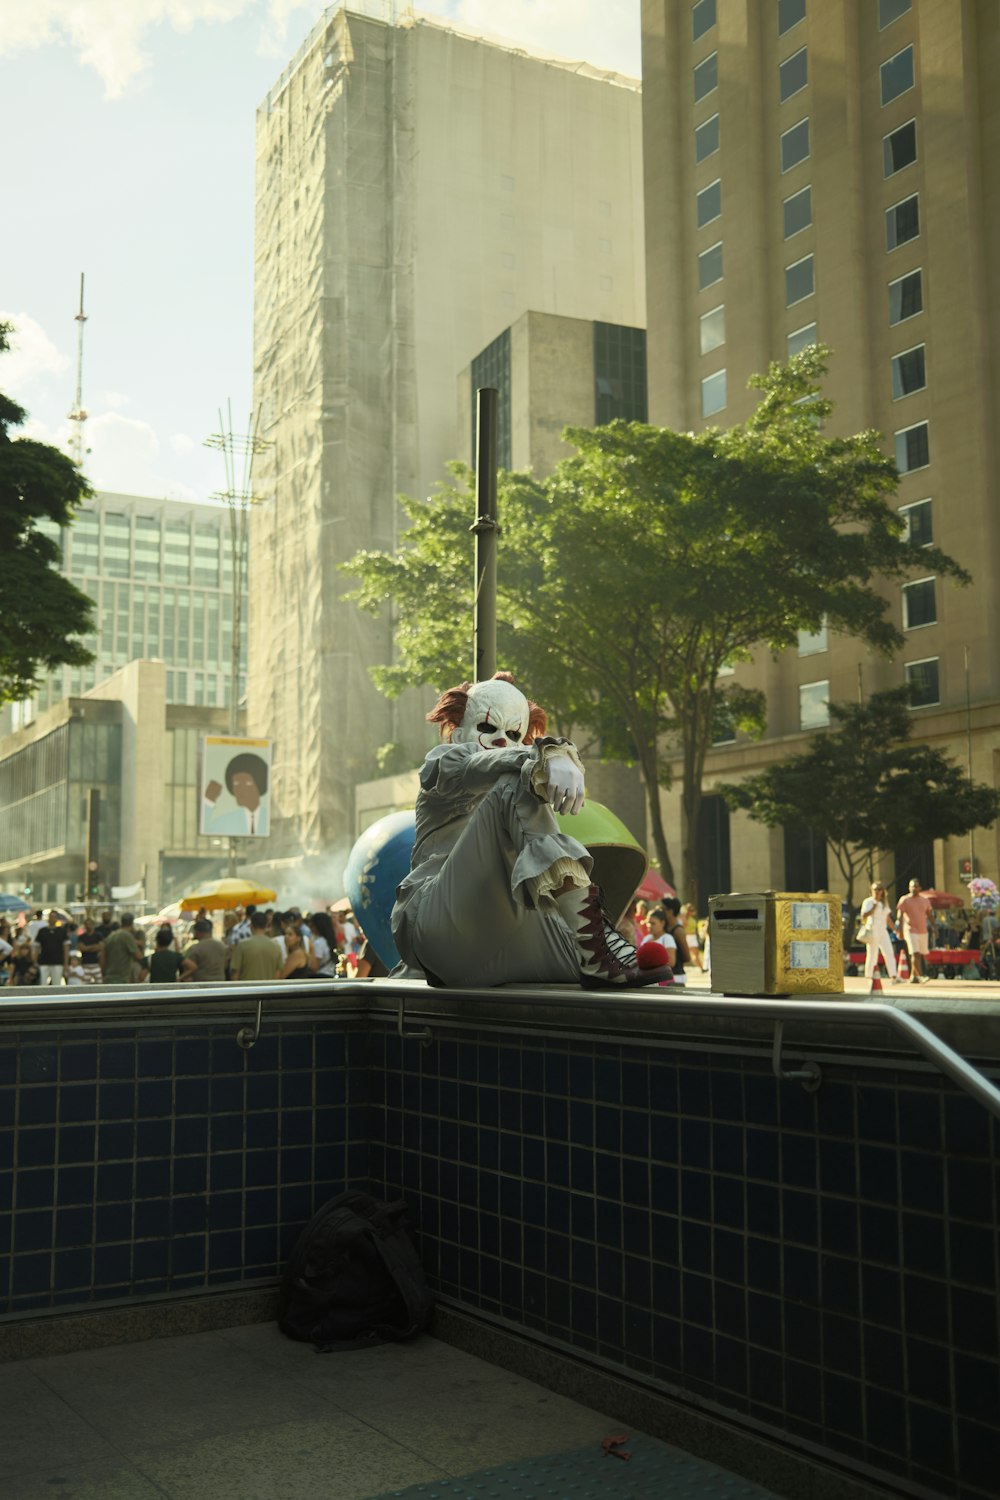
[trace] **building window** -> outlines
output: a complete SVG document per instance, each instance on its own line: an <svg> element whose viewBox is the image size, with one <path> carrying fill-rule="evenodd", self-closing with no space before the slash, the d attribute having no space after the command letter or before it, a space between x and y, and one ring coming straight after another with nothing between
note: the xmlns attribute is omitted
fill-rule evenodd
<svg viewBox="0 0 1000 1500"><path fill-rule="evenodd" d="M702 162L719 149L720 139L719 115L715 114L695 128L695 158L696 164Z"/></svg>
<svg viewBox="0 0 1000 1500"><path fill-rule="evenodd" d="M783 201L784 238L788 239L812 224L811 197L811 186L808 186Z"/></svg>
<svg viewBox="0 0 1000 1500"><path fill-rule="evenodd" d="M471 461L474 467L476 455L477 393L479 388L492 387L497 389L497 467L508 471L512 466L510 401L511 395L510 372L511 363L510 348L510 332L509 327L472 359L471 366Z"/></svg>
<svg viewBox="0 0 1000 1500"><path fill-rule="evenodd" d="M904 539L916 546L930 546L933 542L932 509L932 501L928 498L899 508L899 514L905 525Z"/></svg>
<svg viewBox="0 0 1000 1500"><path fill-rule="evenodd" d="M778 0L777 13L778 36L783 35L806 17L806 0Z"/></svg>
<svg viewBox="0 0 1000 1500"><path fill-rule="evenodd" d="M707 417L725 408L727 401L726 370L723 369L701 380L701 394L702 416Z"/></svg>
<svg viewBox="0 0 1000 1500"><path fill-rule="evenodd" d="M723 345L725 341L725 308L723 304L701 316L699 323L700 333L700 353L704 355Z"/></svg>
<svg viewBox="0 0 1000 1500"><path fill-rule="evenodd" d="M803 47L779 64L779 86L780 102L785 101L806 87L808 82L807 63L807 48Z"/></svg>
<svg viewBox="0 0 1000 1500"><path fill-rule="evenodd" d="M917 160L916 124L915 120L911 120L883 137L883 167L884 177L888 178Z"/></svg>
<svg viewBox="0 0 1000 1500"><path fill-rule="evenodd" d="M629 421L647 422L646 330L622 325L594 322L595 424L602 425L618 418Z"/></svg>
<svg viewBox="0 0 1000 1500"><path fill-rule="evenodd" d="M929 424L924 422L899 431L895 433L896 466L901 474L925 467L929 465Z"/></svg>
<svg viewBox="0 0 1000 1500"><path fill-rule="evenodd" d="M906 683L911 687L911 707L915 708L940 704L939 671L939 658L933 658L905 664Z"/></svg>
<svg viewBox="0 0 1000 1500"><path fill-rule="evenodd" d="M802 630L798 631L798 653L800 657L826 652L828 648L828 631L825 619L817 632L811 632Z"/></svg>
<svg viewBox="0 0 1000 1500"><path fill-rule="evenodd" d="M878 11L879 31L883 30L893 22L911 9L912 0L878 0Z"/></svg>
<svg viewBox="0 0 1000 1500"><path fill-rule="evenodd" d="M696 194L696 205L697 227L701 228L721 215L721 179L717 179Z"/></svg>
<svg viewBox="0 0 1000 1500"><path fill-rule="evenodd" d="M723 278L723 248L721 240L698 255L698 275L699 289L703 289Z"/></svg>
<svg viewBox="0 0 1000 1500"><path fill-rule="evenodd" d="M716 24L716 0L698 0L692 7L692 37L695 42Z"/></svg>
<svg viewBox="0 0 1000 1500"><path fill-rule="evenodd" d="M780 148L781 172L785 173L810 155L809 118L807 116L780 136Z"/></svg>
<svg viewBox="0 0 1000 1500"><path fill-rule="evenodd" d="M171 582L189 583L190 579L191 532L187 523L167 521L164 532L164 578Z"/></svg>
<svg viewBox="0 0 1000 1500"><path fill-rule="evenodd" d="M893 357L891 362L892 370L892 388L893 400L898 400L926 387L925 345L918 345Z"/></svg>
<svg viewBox="0 0 1000 1500"><path fill-rule="evenodd" d="M889 253L899 246L919 236L919 194L914 194L889 208L885 213L886 233L886 248Z"/></svg>
<svg viewBox="0 0 1000 1500"><path fill-rule="evenodd" d="M936 623L937 617L936 612L935 579L930 577L904 585L902 589L903 603L903 627L908 630Z"/></svg>
<svg viewBox="0 0 1000 1500"><path fill-rule="evenodd" d="M923 311L922 296L922 271L918 269L888 284L889 308L889 325L893 326L917 315Z"/></svg>
<svg viewBox="0 0 1000 1500"><path fill-rule="evenodd" d="M881 104L885 106L914 86L914 59L912 43L883 63L880 68L881 92Z"/></svg>
<svg viewBox="0 0 1000 1500"><path fill-rule="evenodd" d="M718 52L713 52L695 66L693 71L694 81L694 102L698 102L716 89L718 81L717 72Z"/></svg>
<svg viewBox="0 0 1000 1500"><path fill-rule="evenodd" d="M130 551L130 518L127 514L106 512L104 518L104 538L103 569L105 576L127 577L131 574Z"/></svg>
<svg viewBox="0 0 1000 1500"><path fill-rule="evenodd" d="M814 293L814 258L811 254L785 268L786 296L786 306L791 306Z"/></svg>
<svg viewBox="0 0 1000 1500"><path fill-rule="evenodd" d="M806 730L824 727L829 724L829 679L800 685L799 690L799 709L800 729Z"/></svg>
<svg viewBox="0 0 1000 1500"><path fill-rule="evenodd" d="M817 324L813 322L788 334L786 340L786 357L791 358L803 349L817 343Z"/></svg>

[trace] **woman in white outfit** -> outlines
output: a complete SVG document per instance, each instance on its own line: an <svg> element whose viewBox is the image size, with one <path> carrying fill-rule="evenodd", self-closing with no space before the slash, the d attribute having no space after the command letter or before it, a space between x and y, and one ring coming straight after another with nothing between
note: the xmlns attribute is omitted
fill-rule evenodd
<svg viewBox="0 0 1000 1500"><path fill-rule="evenodd" d="M891 908L887 905L885 886L878 882L872 882L871 894L862 904L860 911L861 930L865 931L866 958L864 971L865 977L873 978L879 955L883 957L890 980L895 980L897 976L896 961L888 930L894 926Z"/></svg>

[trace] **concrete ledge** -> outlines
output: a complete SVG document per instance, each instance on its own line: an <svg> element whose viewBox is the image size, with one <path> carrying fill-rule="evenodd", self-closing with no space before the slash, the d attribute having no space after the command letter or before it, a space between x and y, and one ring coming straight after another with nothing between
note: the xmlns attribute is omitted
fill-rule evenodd
<svg viewBox="0 0 1000 1500"><path fill-rule="evenodd" d="M585 1355L564 1352L530 1335L440 1302L435 1307L429 1332L436 1338L588 1406L610 1413L619 1421L679 1447L695 1457L708 1460L792 1500L909 1500L918 1495L937 1500L921 1488L888 1489L880 1477L867 1478L855 1469L840 1468L818 1452L814 1455L729 1418L667 1395L636 1379L615 1373L589 1361Z"/></svg>

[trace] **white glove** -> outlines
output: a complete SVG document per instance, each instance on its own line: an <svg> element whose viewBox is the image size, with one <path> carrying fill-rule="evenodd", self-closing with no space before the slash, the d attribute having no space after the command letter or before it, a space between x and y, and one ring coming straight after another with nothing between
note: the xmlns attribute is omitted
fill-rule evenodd
<svg viewBox="0 0 1000 1500"><path fill-rule="evenodd" d="M546 797L556 813L577 815L584 803L584 776L580 769L569 756L554 754L547 756L545 765L546 785Z"/></svg>

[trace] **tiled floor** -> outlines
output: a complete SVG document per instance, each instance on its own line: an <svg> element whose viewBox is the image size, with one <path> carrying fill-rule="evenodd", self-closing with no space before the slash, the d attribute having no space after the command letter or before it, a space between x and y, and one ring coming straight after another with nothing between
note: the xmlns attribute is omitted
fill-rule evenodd
<svg viewBox="0 0 1000 1500"><path fill-rule="evenodd" d="M602 1457L601 1440L624 1432L619 1422L429 1337L350 1353L318 1355L309 1346L288 1341L269 1323L0 1365L0 1494L7 1500L199 1500L363 1500L423 1484L449 1498L467 1494L453 1479L524 1460L591 1449L609 1468L587 1494L622 1495L623 1474L630 1466ZM768 1498L763 1490L684 1457L698 1495ZM675 1451L643 1438L649 1459ZM496 1493L527 1490L502 1474ZM477 1496L493 1492L479 1483L468 1490Z"/></svg>

